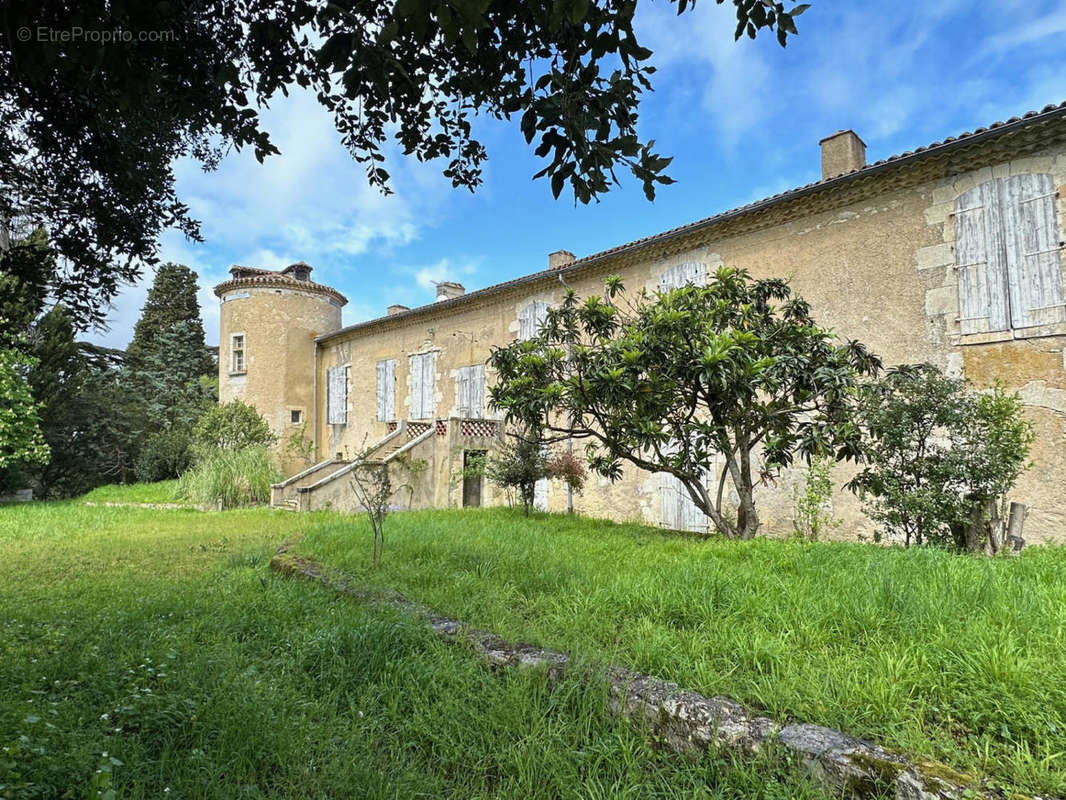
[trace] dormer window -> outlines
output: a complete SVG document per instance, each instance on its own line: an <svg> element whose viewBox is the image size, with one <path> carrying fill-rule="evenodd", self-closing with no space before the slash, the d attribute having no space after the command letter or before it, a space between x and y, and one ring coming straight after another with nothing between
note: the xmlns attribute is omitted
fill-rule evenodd
<svg viewBox="0 0 1066 800"><path fill-rule="evenodd" d="M961 333L966 334L1014 330L1066 322L1060 242L1057 215L1057 192L1050 174L1023 174L988 181L959 196L955 205L956 261L959 295Z"/></svg>

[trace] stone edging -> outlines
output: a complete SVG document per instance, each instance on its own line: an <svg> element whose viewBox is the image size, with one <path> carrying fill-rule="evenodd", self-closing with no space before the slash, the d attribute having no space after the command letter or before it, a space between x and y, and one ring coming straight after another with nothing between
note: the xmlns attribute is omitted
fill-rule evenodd
<svg viewBox="0 0 1066 800"><path fill-rule="evenodd" d="M754 755L766 744L775 743L802 760L816 780L832 791L860 798L893 796L898 800L958 800L973 797L1001 800L1003 795L987 788L980 780L935 761L916 760L830 728L806 723L783 723L758 715L728 697L708 697L681 689L675 684L619 667L606 667L611 712L644 724L674 751L697 752L711 748L742 756ZM313 581L337 592L375 606L392 608L425 620L442 640L468 645L492 667L545 668L550 676L560 677L571 661L567 654L521 643L508 643L499 636L434 613L398 593L370 591L355 584L351 578L289 551L293 544L285 542L270 563L271 570L287 576ZM1032 797L1027 800L1056 800L1052 798Z"/></svg>

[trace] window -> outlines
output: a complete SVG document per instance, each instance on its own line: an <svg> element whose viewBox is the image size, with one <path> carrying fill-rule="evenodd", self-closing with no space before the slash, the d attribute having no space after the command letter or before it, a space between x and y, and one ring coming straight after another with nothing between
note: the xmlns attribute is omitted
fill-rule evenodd
<svg viewBox="0 0 1066 800"><path fill-rule="evenodd" d="M377 362L377 383L376 387L377 409L377 421L391 421L395 419L395 360L389 359Z"/></svg>
<svg viewBox="0 0 1066 800"><path fill-rule="evenodd" d="M659 277L659 290L664 291L689 285L701 286L706 285L707 275L707 269L706 264L698 262L685 262L665 270Z"/></svg>
<svg viewBox="0 0 1066 800"><path fill-rule="evenodd" d="M411 419L423 419L432 418L435 412L435 352L410 355L410 384L411 392L410 399Z"/></svg>
<svg viewBox="0 0 1066 800"><path fill-rule="evenodd" d="M299 409L290 409L290 424L296 425L302 424L303 418L303 411Z"/></svg>
<svg viewBox="0 0 1066 800"><path fill-rule="evenodd" d="M246 372L245 351L245 336L242 332L241 334L231 334L231 353L230 372L237 374Z"/></svg>
<svg viewBox="0 0 1066 800"><path fill-rule="evenodd" d="M483 417L484 407L485 370L484 364L479 364L460 368L457 377L458 403L458 413L460 417L477 419Z"/></svg>
<svg viewBox="0 0 1066 800"><path fill-rule="evenodd" d="M546 302L534 301L524 307L519 315L519 340L524 341L531 339L536 335L546 319L549 306Z"/></svg>
<svg viewBox="0 0 1066 800"><path fill-rule="evenodd" d="M959 295L961 332L965 334L1025 328L1066 321L1055 188L1052 176L1045 174L1024 174L989 181L959 196L955 204L956 262Z"/></svg>
<svg viewBox="0 0 1066 800"><path fill-rule="evenodd" d="M342 366L327 369L327 419L329 424L347 424L348 376L348 366Z"/></svg>

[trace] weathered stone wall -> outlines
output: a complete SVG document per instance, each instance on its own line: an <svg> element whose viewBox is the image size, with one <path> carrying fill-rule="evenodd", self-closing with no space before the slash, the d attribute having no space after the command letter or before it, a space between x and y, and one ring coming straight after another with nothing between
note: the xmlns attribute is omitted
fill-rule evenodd
<svg viewBox="0 0 1066 800"><path fill-rule="evenodd" d="M314 407L314 337L340 329L341 309L322 294L270 287L243 287L226 292L221 299L219 353L219 400L223 402L240 399L254 406L280 438L278 448L286 474L293 474L310 465L286 456L285 446L290 437L301 434L304 426L291 424L291 410L300 410L306 423L306 438L312 439ZM231 334L245 334L245 374L231 373L230 352Z"/></svg>
<svg viewBox="0 0 1066 800"><path fill-rule="evenodd" d="M448 417L456 412L456 369L485 361L492 346L506 344L518 334L518 313L532 301L558 303L567 284L583 295L600 291L607 274L621 273L629 289L654 288L665 269L687 262L744 267L758 277L784 276L791 279L795 291L811 302L816 318L843 337L861 340L890 363L930 361L983 387L996 380L1021 391L1039 436L1033 451L1034 468L1023 477L1011 498L1033 506L1026 532L1029 541L1066 541L1066 447L1066 370L1063 363L1066 327L963 336L960 332L955 272L953 206L955 197L991 177L1029 171L1052 172L1057 185L1066 184L1066 147L1056 146L1026 157L969 170L933 170L917 184L885 180L883 188L834 207L827 201L800 214L795 208L768 212L764 219L687 234L575 270L436 309L382 321L321 343L318 382L324 387L326 367L347 364L352 368L347 426L326 425L324 392L319 391L318 455L351 454L386 435L386 424L376 420L375 364L379 359L396 358L396 416L405 416L410 406L409 355L436 352L435 417ZM592 476L582 496L574 497L574 510L589 515L660 523L660 477L630 467L616 484ZM790 532L798 473L786 470L774 485L756 490L761 517L768 533ZM873 528L854 496L841 490L833 499L834 514L845 523L835 531L841 537L873 536ZM565 510L568 501L564 486L551 484L546 504L551 511ZM1060 231L1066 231L1063 199L1058 200ZM841 484L853 473L844 465L835 474Z"/></svg>

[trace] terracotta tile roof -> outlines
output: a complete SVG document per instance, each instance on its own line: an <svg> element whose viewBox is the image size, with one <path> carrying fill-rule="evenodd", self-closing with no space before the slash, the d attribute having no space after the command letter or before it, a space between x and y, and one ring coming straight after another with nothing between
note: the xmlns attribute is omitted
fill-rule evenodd
<svg viewBox="0 0 1066 800"><path fill-rule="evenodd" d="M235 265L230 270L232 278L215 286L213 291L216 296L220 297L227 292L236 289L255 286L272 287L279 287L312 292L328 296L336 301L341 306L347 304L347 298L334 288L308 280L301 280L287 273L295 267L306 267L310 270L304 262L297 262L283 270L275 271L254 267Z"/></svg>
<svg viewBox="0 0 1066 800"><path fill-rule="evenodd" d="M1044 106L1040 111L1035 110L946 138L915 149L885 158L848 173L814 182L665 231L625 243L578 259L562 268L544 270L476 290L459 297L419 306L410 310L357 323L318 337L317 341L325 341L362 328L387 322L395 322L431 311L438 311L524 284L570 273L617 255L670 239L745 215L758 213L780 203L824 191L875 175L893 168L951 151L995 137L1051 120L1066 117L1066 102Z"/></svg>

